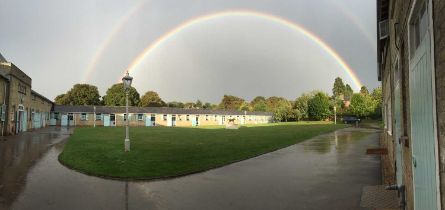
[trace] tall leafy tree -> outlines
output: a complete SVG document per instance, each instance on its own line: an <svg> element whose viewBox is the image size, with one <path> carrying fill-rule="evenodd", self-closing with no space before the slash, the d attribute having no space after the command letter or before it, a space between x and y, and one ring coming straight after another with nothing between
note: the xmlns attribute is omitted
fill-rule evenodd
<svg viewBox="0 0 445 210"><path fill-rule="evenodd" d="M351 100L351 98L354 92L350 85L348 84L346 84L345 87L345 98L343 99L347 100Z"/></svg>
<svg viewBox="0 0 445 210"><path fill-rule="evenodd" d="M352 113L360 117L368 117L374 111L375 107L372 100L371 96L367 95L364 95L360 93L356 93L355 95L354 93L351 99L350 109Z"/></svg>
<svg viewBox="0 0 445 210"><path fill-rule="evenodd" d="M309 117L315 120L324 120L328 118L331 114L330 107L330 101L328 95L324 93L320 92L317 92L308 102L308 111Z"/></svg>
<svg viewBox="0 0 445 210"><path fill-rule="evenodd" d="M124 87L122 83L118 83L113 85L107 90L106 94L103 98L104 104L108 106L125 106L126 103L125 98L125 92ZM129 105L132 106L138 106L140 103L140 96L136 89L132 86L129 91Z"/></svg>
<svg viewBox="0 0 445 210"><path fill-rule="evenodd" d="M267 111L271 112L275 112L279 107L291 107L292 105L288 100L282 97L279 97L274 96L267 98L265 102L266 102L267 107Z"/></svg>
<svg viewBox="0 0 445 210"><path fill-rule="evenodd" d="M314 95L310 94L305 93L303 94L295 100L294 105L294 109L298 110L299 113L301 118L303 119L307 119L309 118L308 109L308 102L313 96Z"/></svg>
<svg viewBox="0 0 445 210"><path fill-rule="evenodd" d="M366 86L362 86L360 90L360 93L363 95L369 95L369 91L367 87Z"/></svg>
<svg viewBox="0 0 445 210"><path fill-rule="evenodd" d="M265 101L259 101L253 105L252 110L255 111L259 111L263 112L267 111L267 106Z"/></svg>
<svg viewBox="0 0 445 210"><path fill-rule="evenodd" d="M250 104L244 101L239 108L239 110L244 111L250 111L252 108L251 109Z"/></svg>
<svg viewBox="0 0 445 210"><path fill-rule="evenodd" d="M220 105L219 105L221 109L228 110L238 110L243 103L244 103L244 99L235 96L229 95L224 95L222 101L221 99Z"/></svg>
<svg viewBox="0 0 445 210"><path fill-rule="evenodd" d="M163 101L157 92L153 91L147 91L141 98L141 106L146 107L161 107L166 106L165 102Z"/></svg>
<svg viewBox="0 0 445 210"><path fill-rule="evenodd" d="M61 94L57 96L56 97L54 100L57 105L69 105L70 103L70 101L67 94Z"/></svg>
<svg viewBox="0 0 445 210"><path fill-rule="evenodd" d="M100 103L100 97L99 92L97 87L92 85L86 84L76 84L65 94L58 95L55 99L56 103L56 104L73 105L99 105Z"/></svg>
<svg viewBox="0 0 445 210"><path fill-rule="evenodd" d="M332 90L334 98L340 98L344 97L345 93L345 85L340 77L337 77L334 82L333 88Z"/></svg>

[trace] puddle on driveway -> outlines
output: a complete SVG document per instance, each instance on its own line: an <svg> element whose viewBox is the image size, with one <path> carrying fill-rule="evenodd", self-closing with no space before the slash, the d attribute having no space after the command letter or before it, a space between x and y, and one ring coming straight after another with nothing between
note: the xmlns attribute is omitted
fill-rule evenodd
<svg viewBox="0 0 445 210"><path fill-rule="evenodd" d="M38 132L21 135L0 143L0 209L359 209L359 205L361 190L364 185L380 184L380 160L378 156L365 156L366 148L378 145L379 132L375 130L351 128L320 136L304 142L264 155L220 168L201 173L173 179L147 182L129 182L103 179L89 176L67 169L58 162L57 157L63 148L63 141L69 131L61 131L56 128L49 128Z"/></svg>

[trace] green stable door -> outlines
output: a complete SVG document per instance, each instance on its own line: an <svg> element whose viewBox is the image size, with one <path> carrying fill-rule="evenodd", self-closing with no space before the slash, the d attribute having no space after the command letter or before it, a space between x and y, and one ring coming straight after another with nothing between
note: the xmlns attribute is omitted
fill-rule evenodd
<svg viewBox="0 0 445 210"><path fill-rule="evenodd" d="M417 5L419 9L413 13L410 22L410 47L409 80L409 92L410 112L412 152L413 183L414 187L414 203L415 209L422 210L438 210L438 197L440 194L437 183L438 175L436 167L437 163L435 124L435 114L433 84L433 72L431 58L431 45L430 41L428 6L424 1L422 4Z"/></svg>

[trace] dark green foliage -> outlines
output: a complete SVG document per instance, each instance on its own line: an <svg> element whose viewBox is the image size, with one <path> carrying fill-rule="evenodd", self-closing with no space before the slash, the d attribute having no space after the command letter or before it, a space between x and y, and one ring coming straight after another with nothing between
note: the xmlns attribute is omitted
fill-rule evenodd
<svg viewBox="0 0 445 210"><path fill-rule="evenodd" d="M107 90L106 94L103 98L104 102L104 105L111 106L124 106L126 105L125 98L125 92L124 88L123 83L119 83L115 84ZM129 105L132 106L138 106L140 103L140 96L136 89L132 86L129 91Z"/></svg>
<svg viewBox="0 0 445 210"><path fill-rule="evenodd" d="M224 95L222 100L221 101L220 105L219 105L221 109L228 110L239 110L239 109L244 102L244 99L235 96L229 95Z"/></svg>
<svg viewBox="0 0 445 210"><path fill-rule="evenodd" d="M310 118L316 120L324 120L328 118L331 114L330 107L330 102L329 98L325 93L319 92L318 91L308 102L308 113Z"/></svg>
<svg viewBox="0 0 445 210"><path fill-rule="evenodd" d="M163 107L168 105L160 98L160 96L154 91L148 91L142 96L141 101L141 106L144 107Z"/></svg>
<svg viewBox="0 0 445 210"><path fill-rule="evenodd" d="M337 77L334 82L333 88L332 90L334 99L335 98L343 98L345 94L345 86L342 79L339 77Z"/></svg>
<svg viewBox="0 0 445 210"><path fill-rule="evenodd" d="M100 97L99 92L96 86L91 85L87 84L76 84L65 94L58 95L55 99L55 103L61 105L99 105L100 103Z"/></svg>

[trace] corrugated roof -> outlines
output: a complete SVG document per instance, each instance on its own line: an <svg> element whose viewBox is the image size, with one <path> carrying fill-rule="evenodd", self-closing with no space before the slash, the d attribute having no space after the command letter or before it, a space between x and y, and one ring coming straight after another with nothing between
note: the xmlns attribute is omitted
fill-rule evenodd
<svg viewBox="0 0 445 210"><path fill-rule="evenodd" d="M129 107L129 113L149 113L172 114L206 114L229 115L244 115L245 113L244 111L228 110L217 110L195 109L172 108L170 107ZM77 112L84 113L94 113L94 106L89 106L67 105L54 105L54 112L71 113ZM96 106L96 113L126 113L125 107L121 106ZM273 114L269 112L255 112L247 111L245 115L263 115L272 116Z"/></svg>

